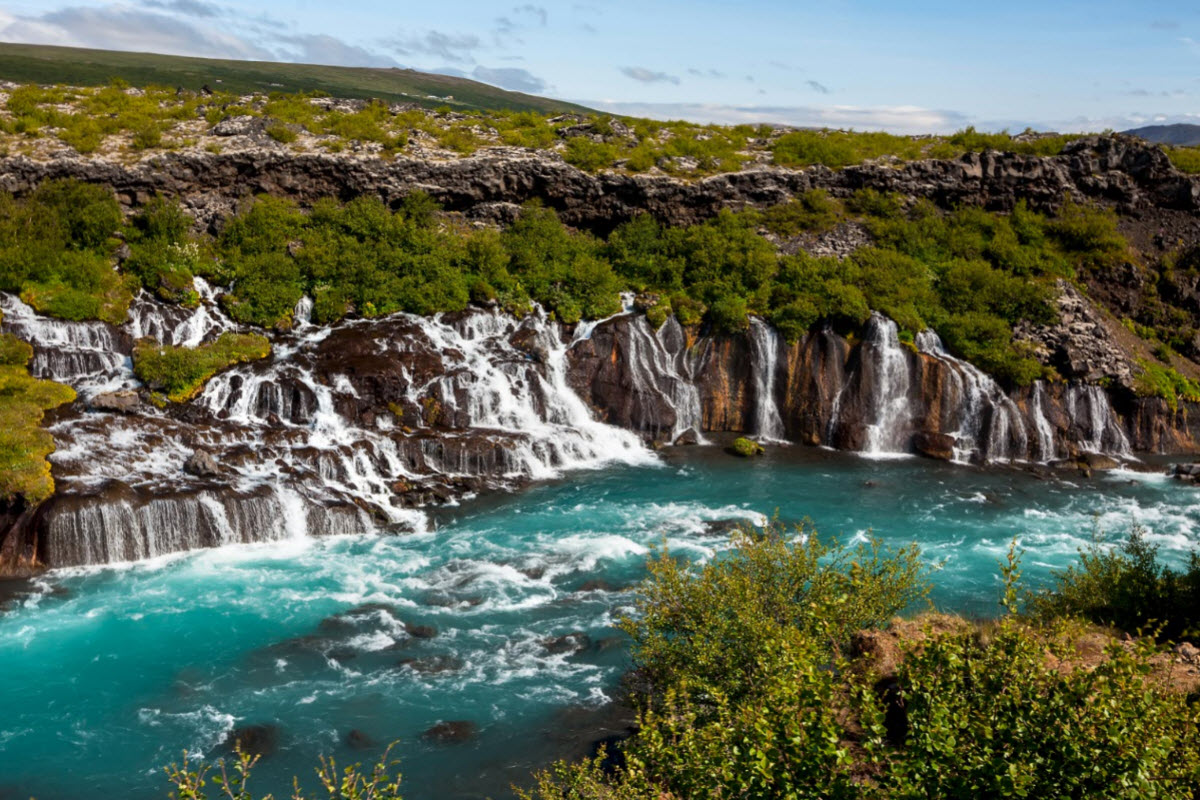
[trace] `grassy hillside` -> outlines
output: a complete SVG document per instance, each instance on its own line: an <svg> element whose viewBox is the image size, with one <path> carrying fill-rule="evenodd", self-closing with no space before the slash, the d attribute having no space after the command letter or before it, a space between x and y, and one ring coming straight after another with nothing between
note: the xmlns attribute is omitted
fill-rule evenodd
<svg viewBox="0 0 1200 800"><path fill-rule="evenodd" d="M100 86L118 77L136 86L159 85L197 90L204 85L235 93L317 91L344 98L378 98L395 102L415 102L428 107L448 105L459 110L472 109L552 112L581 111L585 108L565 102L508 91L468 79L395 68L359 68L283 63L225 60L50 46L0 43L0 79L26 83Z"/></svg>

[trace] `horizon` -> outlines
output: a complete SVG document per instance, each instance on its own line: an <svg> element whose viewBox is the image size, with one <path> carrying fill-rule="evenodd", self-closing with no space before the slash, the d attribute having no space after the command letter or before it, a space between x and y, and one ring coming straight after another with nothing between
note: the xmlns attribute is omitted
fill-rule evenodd
<svg viewBox="0 0 1200 800"><path fill-rule="evenodd" d="M840 2L830 9L793 8L775 0L748 3L731 12L714 3L651 2L638 4L526 3L498 8L472 0L448 9L415 4L404 10L405 23L379 22L397 15L376 0L344 4L334 12L309 4L150 0L115 2L17 2L0 9L0 41L203 57L361 67L397 67L469 78L509 90L558 99L617 114L734 124L746 122L908 133L946 133L963 128L1087 132L1199 121L1195 68L1200 62L1200 11L1169 2L1086 4L1071 1L1050 9L1025 0L982 12L927 0L897 11L876 0Z"/></svg>

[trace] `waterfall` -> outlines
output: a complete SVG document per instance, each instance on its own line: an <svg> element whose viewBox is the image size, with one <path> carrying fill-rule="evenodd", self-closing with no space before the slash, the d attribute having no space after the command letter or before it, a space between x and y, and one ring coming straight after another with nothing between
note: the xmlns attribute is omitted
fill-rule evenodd
<svg viewBox="0 0 1200 800"><path fill-rule="evenodd" d="M1045 415L1044 408L1046 401L1045 382L1040 380L1035 382L1030 401L1030 412L1038 444L1037 460L1044 463L1054 459L1056 455L1055 437L1053 429Z"/></svg>
<svg viewBox="0 0 1200 800"><path fill-rule="evenodd" d="M195 308L190 309L177 305L165 303L141 290L131 305L126 327L132 339L151 338L168 345L193 347L215 338L225 331L235 330L237 326L220 309L217 303L215 289L201 278L194 278L193 285L200 300Z"/></svg>
<svg viewBox="0 0 1200 800"><path fill-rule="evenodd" d="M29 306L13 295L0 293L0 308L3 312L3 329L33 345L34 355L29 369L34 376L70 384L83 396L123 387L133 381L127 357L129 347L117 328L102 322L71 322L40 316Z"/></svg>
<svg viewBox="0 0 1200 800"><path fill-rule="evenodd" d="M873 393L867 399L867 425L863 453L875 455L907 453L912 430L909 392L911 384L909 359L898 338L898 329L895 322L877 313L873 313L867 325L862 346L863 371L872 378Z"/></svg>
<svg viewBox="0 0 1200 800"><path fill-rule="evenodd" d="M917 335L915 342L919 351L933 357L947 366L952 391L950 403L944 403L942 428L956 439L955 460L965 461L974 456L986 461L1016 460L1025 458L1028 451L1028 437L1025 420L1018 406L991 377L971 364L948 354L939 336L933 330L924 330Z"/></svg>
<svg viewBox="0 0 1200 800"><path fill-rule="evenodd" d="M629 343L628 364L633 385L634 396L639 404L639 417L644 423L657 419L658 404L650 401L650 397L656 397L673 412L675 420L666 438L672 442L689 430L694 431L701 442L702 418L699 389L695 385L692 363L686 345L686 335L674 316L668 318L657 332L653 331L647 319L642 314L629 317ZM661 431L653 430L654 435L661 435Z"/></svg>
<svg viewBox="0 0 1200 800"><path fill-rule="evenodd" d="M756 391L755 432L760 439L767 441L783 441L785 432L776 397L776 386L780 352L783 348L780 336L773 327L753 316L750 321L750 338L752 350L751 370Z"/></svg>
<svg viewBox="0 0 1200 800"><path fill-rule="evenodd" d="M1102 387L1092 384L1073 384L1066 390L1065 401L1072 428L1076 434L1075 439L1084 452L1130 455L1131 451L1129 441L1112 408L1107 394Z"/></svg>
<svg viewBox="0 0 1200 800"><path fill-rule="evenodd" d="M647 463L652 457L633 433L596 421L582 399L566 384L566 346L559 325L549 322L540 310L519 321L498 312L475 312L451 321L445 314L431 318L407 317L444 361L440 376L434 379L444 415L460 420L462 427L499 431L515 439L516 474L539 479L556 476L566 469L591 468L615 462ZM517 349L511 339L520 334L530 342L526 350ZM540 355L542 363L530 358L529 349ZM417 394L428 395L429 387L424 387Z"/></svg>

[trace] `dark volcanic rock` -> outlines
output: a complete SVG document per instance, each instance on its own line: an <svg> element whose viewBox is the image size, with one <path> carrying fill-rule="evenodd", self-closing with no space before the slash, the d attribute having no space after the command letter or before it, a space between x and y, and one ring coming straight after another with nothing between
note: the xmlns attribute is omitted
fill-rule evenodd
<svg viewBox="0 0 1200 800"><path fill-rule="evenodd" d="M136 391L116 391L95 395L88 401L88 407L93 410L104 411L110 411L122 413L129 413L135 411L140 405L140 399Z"/></svg>
<svg viewBox="0 0 1200 800"><path fill-rule="evenodd" d="M280 727L274 724L256 724L234 729L227 734L221 745L231 751L237 750L251 755L264 757L272 755L278 748L280 736Z"/></svg>
<svg viewBox="0 0 1200 800"><path fill-rule="evenodd" d="M345 741L348 747L352 749L359 750L369 749L375 746L375 742L373 738L359 729L353 729L345 736Z"/></svg>
<svg viewBox="0 0 1200 800"><path fill-rule="evenodd" d="M589 648L591 644L591 638L583 632L574 632L562 636L552 637L542 640L542 645L549 654L571 654L583 651Z"/></svg>
<svg viewBox="0 0 1200 800"><path fill-rule="evenodd" d="M953 436L943 433L927 433L923 432L915 435L913 441L913 446L919 454L932 458L948 461L954 459L955 440Z"/></svg>
<svg viewBox="0 0 1200 800"><path fill-rule="evenodd" d="M462 720L457 721L446 721L440 722L423 732L422 738L438 744L458 744L468 742L478 734L478 725L472 721Z"/></svg>

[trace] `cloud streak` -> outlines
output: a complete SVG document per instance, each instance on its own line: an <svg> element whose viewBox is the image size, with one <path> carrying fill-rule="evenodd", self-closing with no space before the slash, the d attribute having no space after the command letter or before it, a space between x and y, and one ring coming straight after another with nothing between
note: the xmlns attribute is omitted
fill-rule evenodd
<svg viewBox="0 0 1200 800"><path fill-rule="evenodd" d="M654 71L643 67L633 66L620 67L620 72L630 79L643 83L651 84L654 83L669 83L677 85L680 83L679 77L664 72Z"/></svg>

